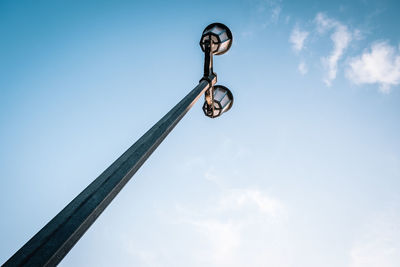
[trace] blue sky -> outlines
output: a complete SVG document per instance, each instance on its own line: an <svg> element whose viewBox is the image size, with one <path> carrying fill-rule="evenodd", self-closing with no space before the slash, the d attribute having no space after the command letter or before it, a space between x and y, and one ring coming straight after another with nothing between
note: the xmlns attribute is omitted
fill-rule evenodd
<svg viewBox="0 0 400 267"><path fill-rule="evenodd" d="M0 183L0 262L4 262L197 84L202 75L203 54L198 44L202 30L211 22L222 22L231 28L234 38L231 51L214 59L219 83L231 89L236 99L232 109L220 118L212 120L202 115L202 98L167 138L61 263L61 266L328 266L368 267L400 265L400 30L398 26L400 6L396 1L247 1L0 1L0 168L2 172Z"/></svg>

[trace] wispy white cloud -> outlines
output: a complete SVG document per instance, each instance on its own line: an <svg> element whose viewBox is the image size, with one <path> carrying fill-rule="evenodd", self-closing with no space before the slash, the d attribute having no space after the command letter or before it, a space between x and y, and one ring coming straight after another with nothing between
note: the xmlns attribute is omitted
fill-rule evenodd
<svg viewBox="0 0 400 267"><path fill-rule="evenodd" d="M282 14L282 0L264 0L266 1L261 1L258 3L257 12L258 13L268 16L266 21L264 16L264 20L263 27L265 27L270 24L274 24L278 23Z"/></svg>
<svg viewBox="0 0 400 267"><path fill-rule="evenodd" d="M359 29L355 29L353 32L353 36L354 40L362 40L364 38L363 34Z"/></svg>
<svg viewBox="0 0 400 267"><path fill-rule="evenodd" d="M330 86L337 75L338 66L338 62L342 57L346 49L351 41L353 37L347 26L336 20L332 19L328 17L322 13L318 13L315 19L315 22L317 26L317 31L321 34L325 33L326 31L333 30L333 32L330 37L333 42L333 49L329 56L321 58L323 64L327 71L324 81L327 86Z"/></svg>
<svg viewBox="0 0 400 267"><path fill-rule="evenodd" d="M303 51L306 43L309 44L308 40L314 41L319 39L325 34L329 32L333 47L329 55L319 56L324 70L323 82L330 87L338 74L341 61L347 62L343 66L347 66L345 73L346 78L356 85L373 84L378 84L380 92L389 93L392 87L400 85L400 44L398 47L390 45L387 41L377 41L362 53L356 57L350 58L345 58L347 50L352 42L363 40L365 38L364 33L357 29L344 24L344 23L328 16L324 13L320 12L316 14L313 22L317 30L315 31L300 29L296 23L290 34L289 41L293 49L297 54ZM308 67L303 60L298 65L297 69L300 74L304 75L308 73Z"/></svg>
<svg viewBox="0 0 400 267"><path fill-rule="evenodd" d="M305 62L300 62L298 66L298 71L301 72L299 73L303 75L307 74L308 70L308 68Z"/></svg>
<svg viewBox="0 0 400 267"><path fill-rule="evenodd" d="M248 147L242 145L224 134L220 134L216 150L220 152L203 159L196 157L185 164L193 169L203 169L204 184L210 189L208 194L203 196L201 202L190 202L185 199L177 199L173 206L173 210L161 211L159 216L165 229L180 229L175 238L184 240L185 247L176 246L176 250L163 249L172 242L161 240L159 244L144 245L136 243L130 237L127 243L134 243L129 248L128 253L144 266L216 266L221 267L262 266L269 265L273 266L286 267L290 266L292 248L289 243L288 210L285 204L278 198L259 188L248 185L238 185L232 186L232 179L236 170L221 171L221 166L227 161L240 163L243 158L251 157ZM246 173L250 181L253 174ZM175 260L177 255L180 260ZM215 163L220 167L214 167Z"/></svg>
<svg viewBox="0 0 400 267"><path fill-rule="evenodd" d="M281 217L284 209L282 203L276 199L272 198L258 190L246 189L242 190L226 190L222 196L219 201L218 209L223 210L241 210L252 206L256 208L259 213L267 216L271 218L277 218Z"/></svg>
<svg viewBox="0 0 400 267"><path fill-rule="evenodd" d="M178 223L190 225L206 240L207 246L207 251L203 257L204 262L209 266L243 266L247 264L254 266L260 266L268 262L270 264L274 262L280 266L285 266L286 261L283 255L279 255L282 248L277 244L285 238L281 231L286 221L286 210L283 204L278 200L257 189L231 189L221 188L220 194L214 205L197 210L189 207L184 208L179 205L178 210L180 219ZM275 234L279 233L282 240L277 241ZM251 243L251 250L246 249ZM255 236L260 241L254 240ZM278 252L275 255L272 251Z"/></svg>
<svg viewBox="0 0 400 267"><path fill-rule="evenodd" d="M328 70L327 77L323 80L329 87L332 82L336 77L337 73L337 68L338 62L342 56L344 51L349 44L352 38L351 34L348 30L346 26L341 25L336 28L336 31L330 36L334 44L334 48L330 55L327 57L322 58L323 61Z"/></svg>
<svg viewBox="0 0 400 267"><path fill-rule="evenodd" d="M319 14L318 12L315 18L315 22L317 26L317 31L321 34L325 33L326 31L330 30L338 25L338 23L337 21L326 16L324 13L320 12Z"/></svg>
<svg viewBox="0 0 400 267"><path fill-rule="evenodd" d="M386 93L390 92L391 86L400 85L400 55L399 51L400 49L390 45L386 42L377 42L372 45L370 49L365 51L361 55L351 59L349 63L349 67L346 72L346 74L349 80L358 85L365 84L379 84L380 91Z"/></svg>
<svg viewBox="0 0 400 267"><path fill-rule="evenodd" d="M301 51L304 47L305 40L306 40L309 34L309 32L301 30L301 29L296 25L292 31L290 36L289 40L292 45L293 50L297 52Z"/></svg>
<svg viewBox="0 0 400 267"><path fill-rule="evenodd" d="M273 7L271 11L271 21L275 23L276 23L280 20L279 19L282 9L280 5L276 5L278 6Z"/></svg>

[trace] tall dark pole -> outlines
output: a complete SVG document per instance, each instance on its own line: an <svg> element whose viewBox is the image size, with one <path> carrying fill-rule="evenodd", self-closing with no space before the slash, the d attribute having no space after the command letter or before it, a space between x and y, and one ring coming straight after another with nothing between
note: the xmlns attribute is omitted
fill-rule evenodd
<svg viewBox="0 0 400 267"><path fill-rule="evenodd" d="M209 51L214 44L211 40L211 33L207 33L210 41L207 45L205 59L206 63L209 67L208 71L205 70L204 75L197 86L189 93L173 108L122 155L47 224L7 261L4 266L56 266L78 241L86 231L93 223L152 153L183 117L196 102L200 96L208 90L212 92L214 86L217 80L217 76L212 72L212 53ZM221 34L221 27L226 25L216 23L214 28ZM231 42L232 38L226 40Z"/></svg>
<svg viewBox="0 0 400 267"><path fill-rule="evenodd" d="M196 102L200 96L216 82L216 76L210 76L211 85L207 80L202 79L199 84L134 144L58 214L7 261L3 266L53 266L58 264L120 191L163 140L182 118L187 112Z"/></svg>

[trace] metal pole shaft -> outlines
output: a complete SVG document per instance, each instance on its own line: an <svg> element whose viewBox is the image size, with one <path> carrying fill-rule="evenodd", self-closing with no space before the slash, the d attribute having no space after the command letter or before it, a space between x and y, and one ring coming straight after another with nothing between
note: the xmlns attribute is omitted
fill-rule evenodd
<svg viewBox="0 0 400 267"><path fill-rule="evenodd" d="M206 90L216 82L216 77L212 76L208 78L211 82L202 79L199 84L159 121L86 188L46 225L7 261L3 266L55 266L60 262L113 199L169 133Z"/></svg>

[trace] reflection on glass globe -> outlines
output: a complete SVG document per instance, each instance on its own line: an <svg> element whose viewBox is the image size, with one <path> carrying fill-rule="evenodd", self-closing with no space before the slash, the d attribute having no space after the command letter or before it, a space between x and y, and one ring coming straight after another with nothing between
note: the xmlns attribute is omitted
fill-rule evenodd
<svg viewBox="0 0 400 267"><path fill-rule="evenodd" d="M223 113L227 111L232 107L233 103L233 96L231 92L228 88L225 87L220 85L216 85L213 90L214 102L213 100L214 108L206 101L205 102L203 106L203 110L206 116L213 118L220 116Z"/></svg>
<svg viewBox="0 0 400 267"><path fill-rule="evenodd" d="M205 53L205 47L207 42L212 41L212 46L211 50L213 54L218 55L224 54L231 47L233 38L232 34L229 28L223 24L219 23L213 23L206 27L203 33L200 42L200 46Z"/></svg>

